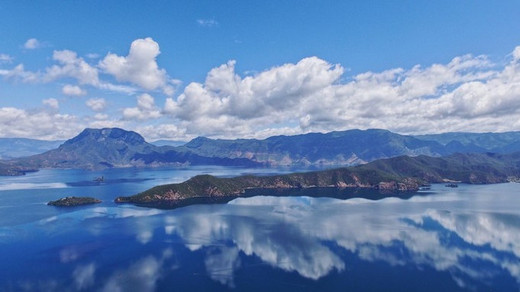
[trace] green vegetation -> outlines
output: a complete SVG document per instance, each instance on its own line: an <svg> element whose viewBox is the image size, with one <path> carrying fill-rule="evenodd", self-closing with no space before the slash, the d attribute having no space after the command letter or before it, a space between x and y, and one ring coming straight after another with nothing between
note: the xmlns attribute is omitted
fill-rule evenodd
<svg viewBox="0 0 520 292"><path fill-rule="evenodd" d="M146 191L130 197L118 197L115 202L153 205L166 202L173 206L186 205L187 201L197 198L224 198L240 196L250 189L278 189L321 188L357 188L372 189L384 192L406 192L417 191L422 183L438 183L446 181L459 181L464 183L481 184L506 182L514 178L520 177L520 152L508 155L492 154L456 154L446 157L432 157L424 156L412 157L404 156L379 160L364 165L321 171L271 176L244 176L232 178L218 178L208 175L196 176L182 183L157 186Z"/></svg>
<svg viewBox="0 0 520 292"><path fill-rule="evenodd" d="M55 201L51 201L46 204L52 206L65 207L70 207L84 205L101 203L101 201L97 199L90 197L77 197L71 196L73 197L67 197L59 199Z"/></svg>

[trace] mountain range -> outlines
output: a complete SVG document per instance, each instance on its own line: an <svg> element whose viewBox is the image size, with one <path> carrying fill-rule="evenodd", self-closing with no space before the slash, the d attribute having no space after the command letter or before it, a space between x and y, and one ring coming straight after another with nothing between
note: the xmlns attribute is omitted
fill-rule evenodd
<svg viewBox="0 0 520 292"><path fill-rule="evenodd" d="M415 156L424 155L434 157L446 156L455 153L484 153L488 152L505 153L520 151L520 132L494 133L451 133L415 136L403 135L380 129L339 131L326 133L313 133L291 136L274 136L263 140L251 139L243 139L229 140L198 137L181 146L157 146L147 142L138 133L117 128L105 128L103 129L86 129L75 137L64 142L56 148L36 155L0 161L0 174L9 175L22 174L27 171L44 168L72 168L97 169L119 167L150 167L170 165L285 166L299 165L344 166L362 164L376 160L399 156ZM15 143L10 145L15 153L17 148Z"/></svg>
<svg viewBox="0 0 520 292"><path fill-rule="evenodd" d="M367 130L352 130L323 133L313 133L291 136L275 136L263 140L249 139L225 140L199 137L178 148L205 156L237 158L246 158L258 162L270 165L349 165L360 164L380 159L404 155L411 156L425 155L435 157L449 155L455 153L483 153L487 152L502 153L508 153L520 151L520 132L492 133L451 133L416 136L402 135L385 130L375 129Z"/></svg>
<svg viewBox="0 0 520 292"><path fill-rule="evenodd" d="M246 159L205 157L189 152L177 151L175 147L167 146L156 146L146 142L142 136L135 132L116 128L106 128L102 129L86 129L75 137L66 141L57 148L40 154L5 161L4 164L12 165L26 169L55 168L71 168L96 169L126 167L152 167L166 165L232 165L255 166L259 164Z"/></svg>

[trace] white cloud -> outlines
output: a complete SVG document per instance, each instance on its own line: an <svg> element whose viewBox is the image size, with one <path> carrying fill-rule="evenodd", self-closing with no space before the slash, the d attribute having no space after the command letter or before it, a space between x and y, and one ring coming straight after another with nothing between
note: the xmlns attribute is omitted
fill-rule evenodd
<svg viewBox="0 0 520 292"><path fill-rule="evenodd" d="M100 81L98 68L89 64L82 58L77 56L77 53L69 50L54 51L53 60L59 63L45 69L44 72L37 71L37 72L26 71L23 64L18 65L12 69L8 70L0 70L0 76L4 76L5 79L13 81L20 81L26 83L36 83L40 82L47 83L55 81L64 78L71 78L77 80L82 85L90 85L100 89L127 94L133 94L138 90L131 86L116 84L112 84L108 82ZM175 90L171 86L164 89L172 89L171 93ZM172 85L178 86L173 79Z"/></svg>
<svg viewBox="0 0 520 292"><path fill-rule="evenodd" d="M43 104L48 106L54 109L59 109L59 103L57 99L53 98L49 98L42 101Z"/></svg>
<svg viewBox="0 0 520 292"><path fill-rule="evenodd" d="M61 78L74 78L81 84L86 84L96 86L100 84L97 68L94 67L85 62L83 58L77 56L77 53L69 50L63 50L59 51L54 51L53 58L60 65L54 65L46 69L43 79L44 82L49 82Z"/></svg>
<svg viewBox="0 0 520 292"><path fill-rule="evenodd" d="M78 86L68 84L63 86L62 91L63 94L69 96L82 96L87 94L87 92Z"/></svg>
<svg viewBox="0 0 520 292"><path fill-rule="evenodd" d="M517 46L513 51L512 55L513 57L513 61L515 62L520 60L520 46Z"/></svg>
<svg viewBox="0 0 520 292"><path fill-rule="evenodd" d="M219 24L216 20L212 19L197 19L198 26L199 25L203 27L214 27L219 25Z"/></svg>
<svg viewBox="0 0 520 292"><path fill-rule="evenodd" d="M10 107L2 107L0 110L0 137L16 137L35 138L49 140L67 139L76 135L84 128L79 125L77 117L67 114L61 114L44 110L38 111L31 111Z"/></svg>
<svg viewBox="0 0 520 292"><path fill-rule="evenodd" d="M99 120L108 120L109 118L110 117L106 114L101 113L97 113L94 115L94 119Z"/></svg>
<svg viewBox="0 0 520 292"><path fill-rule="evenodd" d="M90 98L92 99L88 99L85 103L88 107L94 111L98 112L104 110L106 106L106 100L102 98Z"/></svg>
<svg viewBox="0 0 520 292"><path fill-rule="evenodd" d="M149 119L158 118L161 116L161 112L159 108L155 104L154 98L150 95L145 93L137 97L137 107L123 109L123 115L124 119L131 120L145 120Z"/></svg>
<svg viewBox="0 0 520 292"><path fill-rule="evenodd" d="M306 58L295 64L287 64L269 69L253 76L240 77L235 71L235 62L231 61L210 71L204 83L190 83L176 99L170 98L166 100L164 110L180 127L186 127L186 133L222 137L253 137L262 138L269 133L291 134L312 131L326 131L356 128L382 128L409 134L454 131L500 131L517 130L520 126L520 47L516 47L511 62L502 66L493 63L485 56L475 56L467 55L454 58L446 64L436 64L426 67L417 65L410 69L396 68L380 72L368 72L356 75L346 82L340 82L344 69L339 65L333 65L316 57Z"/></svg>
<svg viewBox="0 0 520 292"><path fill-rule="evenodd" d="M109 119L109 116L105 114L98 114L94 115L94 120L92 120L85 126L83 128L87 127L92 128L114 128L114 127L126 129L131 130L125 122L120 120L113 120ZM72 137L78 134L80 132L78 132L74 135L69 137Z"/></svg>
<svg viewBox="0 0 520 292"><path fill-rule="evenodd" d="M248 135L273 124L285 122L289 119L295 119L294 113L298 111L301 105L300 101L308 98L323 88L329 86L339 79L344 69L338 65L332 65L316 57L302 59L298 64L287 64L272 68L257 75L242 78L235 73L235 62L231 61L211 70L208 74L204 84L196 83L190 83L176 101L170 98L166 101L165 112L180 120L189 121L188 132L198 132L209 135L213 134L230 133Z"/></svg>
<svg viewBox="0 0 520 292"><path fill-rule="evenodd" d="M29 38L24 44L24 48L27 49L36 49L40 47L41 45L41 43L35 38Z"/></svg>
<svg viewBox="0 0 520 292"><path fill-rule="evenodd" d="M150 141L162 139L166 139L186 141L190 140L196 137L195 135L187 135L185 127L174 124L163 123L158 125L140 125L134 130L136 131L145 137L147 141Z"/></svg>
<svg viewBox="0 0 520 292"><path fill-rule="evenodd" d="M193 82L187 85L177 97L171 96L181 81L171 80L166 71L158 66L159 45L151 38L134 40L126 57L108 53L97 65L89 64L92 60L84 59L71 50L58 50L53 53L53 65L42 70L27 71L22 63L10 69L0 69L1 78L10 82L47 83L65 78L63 93L69 95L84 95L89 87L131 95L140 94L136 107L120 108L122 116L103 119L92 117L86 123L127 125L140 120L136 128L149 130L148 136L158 139L165 137L184 140L199 135L227 138L264 138L271 135L303 133L313 131L326 131L356 128L383 128L406 134L458 131L501 131L518 130L520 123L520 46L511 51L509 63L495 64L485 56L463 55L443 64L419 65L408 68L393 68L380 72L367 72L352 76L344 76L344 68L316 57L305 58L297 62L273 67L257 73L241 75L235 71L235 61L230 61L209 71L204 82ZM156 105L153 97L141 93L160 90L168 96L162 110ZM141 121L160 118L164 113L170 118L164 126L158 124L160 120L144 123ZM107 105L95 104L91 102L89 107L100 112ZM101 72L113 75L119 82L112 83L101 79L109 77ZM12 60L11 56L0 54L0 62Z"/></svg>
<svg viewBox="0 0 520 292"><path fill-rule="evenodd" d="M97 87L101 89L108 90L113 92L124 93L130 95L134 95L137 90L137 89L131 86L121 85L117 84L113 84L105 82L100 82Z"/></svg>
<svg viewBox="0 0 520 292"><path fill-rule="evenodd" d="M0 63L10 63L14 60L13 59L10 55L6 54L0 54Z"/></svg>
<svg viewBox="0 0 520 292"><path fill-rule="evenodd" d="M130 82L148 90L162 89L165 93L170 95L174 93L174 89L169 83L168 76L165 70L159 68L156 59L160 52L158 43L151 38L139 39L132 42L128 56L125 57L110 53L106 55L104 59L99 63L99 67L103 69L107 73L113 75L119 82Z"/></svg>
<svg viewBox="0 0 520 292"><path fill-rule="evenodd" d="M12 69L10 70L0 70L0 76L4 76L5 79L15 81L21 81L24 83L33 83L38 82L39 78L40 78L38 73L30 72L31 71L26 71L23 64L19 64Z"/></svg>

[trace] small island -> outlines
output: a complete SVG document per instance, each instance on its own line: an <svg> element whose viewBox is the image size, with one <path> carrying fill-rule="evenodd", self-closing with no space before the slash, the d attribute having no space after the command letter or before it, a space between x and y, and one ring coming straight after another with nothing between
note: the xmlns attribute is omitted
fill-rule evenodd
<svg viewBox="0 0 520 292"><path fill-rule="evenodd" d="M85 205L101 203L101 200L95 199L97 198L87 197L78 197L70 196L72 197L67 197L63 198L53 201L48 202L47 205L51 206L64 207L71 207Z"/></svg>

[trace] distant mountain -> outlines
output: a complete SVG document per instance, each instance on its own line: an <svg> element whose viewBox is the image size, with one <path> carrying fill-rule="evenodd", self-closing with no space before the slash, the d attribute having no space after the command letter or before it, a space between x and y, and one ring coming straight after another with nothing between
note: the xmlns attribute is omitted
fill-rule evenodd
<svg viewBox="0 0 520 292"><path fill-rule="evenodd" d="M254 161L271 165L352 165L364 163L379 159L399 156L403 155L412 156L424 155L436 157L449 155L455 153L509 153L520 151L520 132L492 133L451 133L431 135L420 135L416 136L402 135L385 130L370 129L368 130L357 130L339 131L327 133L313 133L291 136L275 136L263 140L249 139L225 140L200 137L193 140L178 149L206 156L250 159Z"/></svg>
<svg viewBox="0 0 520 292"><path fill-rule="evenodd" d="M520 131L515 132L491 133L476 133L454 132L440 134L422 135L413 136L416 138L427 141L432 141L437 142L445 146L449 152L485 152L508 153L520 151Z"/></svg>
<svg viewBox="0 0 520 292"><path fill-rule="evenodd" d="M39 154L49 150L57 148L64 141L49 141L32 139L22 138L0 138L0 158L2 160Z"/></svg>
<svg viewBox="0 0 520 292"><path fill-rule="evenodd" d="M28 170L44 168L74 168L95 169L117 167L133 167L175 165L211 165L264 166L298 165L345 166L367 163L375 160L400 156L414 156L425 155L433 157L445 156L455 153L508 153L520 151L520 132L498 133L452 133L433 135L412 136L396 134L389 131L376 129L339 131L327 133L313 133L291 136L275 136L263 140L251 139L224 140L199 137L181 146L158 146L148 143L138 133L116 128L86 129L77 136L61 144L58 148L36 155L4 161L0 166L1 172L11 174L22 173Z"/></svg>
<svg viewBox="0 0 520 292"><path fill-rule="evenodd" d="M479 184L505 182L511 180L518 181L520 174L520 152L508 155L490 154L456 154L446 157L437 157L419 156L415 157L403 156L379 160L366 164L352 167L312 172L270 176L244 176L232 178L218 178L207 175L196 176L182 183L158 186L133 196L116 198L117 203L131 203L153 207L168 208L173 208L196 203L225 202L237 197L257 194L258 191L275 189L279 192L270 191L268 195L285 195L279 190L302 190L312 188L342 189L349 188L379 190L383 192L399 192L417 191L421 184L451 181ZM321 192L306 192L307 195L316 196Z"/></svg>
<svg viewBox="0 0 520 292"><path fill-rule="evenodd" d="M134 167L189 164L243 165L242 163L249 166L256 164L248 160L223 158L203 157L196 154L176 151L175 148L167 146L159 147L146 142L142 136L135 132L116 128L107 128L103 129L86 129L77 136L65 142L57 148L41 154L10 160L5 163L24 168L70 168L97 169L117 167Z"/></svg>
<svg viewBox="0 0 520 292"><path fill-rule="evenodd" d="M403 155L415 156L419 155L438 156L449 154L445 147L437 142L421 140L410 136L401 135L384 130L370 129L372 130L353 130L325 133L314 133L292 136L277 136L268 138L264 140L249 139L227 140L216 140L200 137L193 140L182 147L177 148L204 156L239 158L246 158L257 162L266 163L270 165L353 165L372 161L377 159L393 157Z"/></svg>

